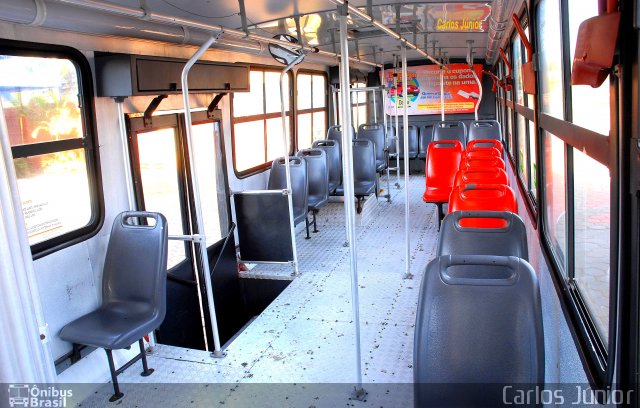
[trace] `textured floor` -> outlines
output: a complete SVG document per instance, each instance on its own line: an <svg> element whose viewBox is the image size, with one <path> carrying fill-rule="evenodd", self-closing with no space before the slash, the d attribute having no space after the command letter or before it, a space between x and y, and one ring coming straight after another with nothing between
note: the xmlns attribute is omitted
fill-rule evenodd
<svg viewBox="0 0 640 408"><path fill-rule="evenodd" d="M206 352L159 345L148 360L157 371L150 377L140 377L137 364L119 376L125 396L117 405L126 407L223 405L228 406L300 406L304 407L337 406L407 406L412 404L412 365L414 325L418 293L423 269L434 255L437 238L434 207L422 203L423 177L415 176L410 181L411 221L411 269L414 279L404 279L404 189L398 190L392 185L392 204L381 197L378 202L368 202L358 221L357 234L362 360L362 379L368 394L365 403L348 400L356 378L355 332L351 299L351 277L349 269L349 248L345 246L344 212L342 203L331 203L317 216L320 232L305 241L303 231L298 234L300 274L285 290L226 350L227 357L213 360ZM245 275L289 277L292 268L285 266L260 265ZM79 404L84 407L104 406L112 390L107 383L95 395Z"/></svg>

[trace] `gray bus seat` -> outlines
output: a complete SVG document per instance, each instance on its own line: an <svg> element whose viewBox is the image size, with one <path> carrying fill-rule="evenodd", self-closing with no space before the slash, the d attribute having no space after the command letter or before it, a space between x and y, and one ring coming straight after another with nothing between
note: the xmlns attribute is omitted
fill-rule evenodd
<svg viewBox="0 0 640 408"><path fill-rule="evenodd" d="M287 262L293 260L292 242L290 238L290 228L288 198L282 191L246 191L233 194L233 198L237 224L238 243L242 260L248 261Z"/></svg>
<svg viewBox="0 0 640 408"><path fill-rule="evenodd" d="M476 211L456 211L447 215L442 222L437 252L436 256L449 255L481 255L512 256L528 260L527 235L524 223L518 215L510 212ZM496 218L505 220L506 226L502 228L466 228L461 225L460 220L467 218Z"/></svg>
<svg viewBox="0 0 640 408"><path fill-rule="evenodd" d="M313 233L318 233L317 224L317 214L320 208L327 204L329 197L329 177L327 163L327 157L324 150L316 148L300 150L296 155L304 157L307 163L308 183L308 208L312 213L313 219L312 223L314 227ZM307 228L307 239L310 238Z"/></svg>
<svg viewBox="0 0 640 408"><path fill-rule="evenodd" d="M502 140L501 128L499 122L492 120L480 120L471 122L468 132L468 141L487 139Z"/></svg>
<svg viewBox="0 0 640 408"><path fill-rule="evenodd" d="M429 125L425 125L420 128L419 139L418 159L426 159L428 150L429 143L431 142L433 135L433 125L431 124Z"/></svg>
<svg viewBox="0 0 640 408"><path fill-rule="evenodd" d="M419 149L418 130L415 125L409 125L408 129L409 145L409 151L408 158L413 159L417 158ZM399 140L399 155L400 159L404 159L404 132L403 125L400 125L398 134ZM389 152L392 154L396 153L395 144L395 140L389 145Z"/></svg>
<svg viewBox="0 0 640 408"><path fill-rule="evenodd" d="M544 386L544 341L539 287L537 277L531 266L524 260L514 257L484 256L446 256L437 257L427 265L421 288L416 319L414 349L414 407L488 407L503 406L504 386L523 387L528 390Z"/></svg>
<svg viewBox="0 0 640 408"><path fill-rule="evenodd" d="M376 170L379 174L387 168L387 156L385 139L386 139L383 125L375 123L363 124L358 127L357 139L364 140L370 140L374 145L376 164Z"/></svg>
<svg viewBox="0 0 640 408"><path fill-rule="evenodd" d="M438 122L434 124L433 135L433 141L454 140L460 141L464 148L466 145L467 131L466 127L464 123L460 121L444 121L442 122Z"/></svg>
<svg viewBox="0 0 640 408"><path fill-rule="evenodd" d="M328 188L329 194L332 194L341 183L342 170L341 157L339 149L339 144L333 140L319 140L313 142L312 148L316 148L324 150L326 154L327 160L329 181L328 182Z"/></svg>
<svg viewBox="0 0 640 408"><path fill-rule="evenodd" d="M327 132L327 140L333 140L337 142L338 144L338 149L340 153L341 154L342 154L341 145L343 139L342 134L341 126L339 125L333 125L335 126L330 126ZM352 126L352 133L351 138L354 139L355 137L355 131Z"/></svg>
<svg viewBox="0 0 640 408"><path fill-rule="evenodd" d="M147 212L122 212L115 218L108 244L102 278L102 303L98 309L75 320L63 327L59 334L61 339L76 344L81 344L105 349L108 358L114 391L110 401L116 401L124 395L120 391L117 377L124 369L116 370L111 350L127 348L137 341L141 352L122 368L126 368L141 358L143 366L142 376L149 376L154 371L148 367L142 338L159 327L166 315L166 280L168 248L168 231L166 218L162 214ZM155 225L145 225L141 220L154 219Z"/></svg>
<svg viewBox="0 0 640 408"><path fill-rule="evenodd" d="M289 157L292 195L294 223L295 226L300 222L307 219L308 207L308 180L307 167L305 159L301 157ZM280 157L273 161L270 174L267 188L270 190L282 190L287 188L286 179L286 169L284 157Z"/></svg>
<svg viewBox="0 0 640 408"><path fill-rule="evenodd" d="M362 200L373 193L377 196L376 185L376 175L375 156L373 144L370 140L353 140L353 161L354 183L354 195L357 199L357 210L359 214L362 209ZM344 187L340 186L335 192L339 195L344 195Z"/></svg>

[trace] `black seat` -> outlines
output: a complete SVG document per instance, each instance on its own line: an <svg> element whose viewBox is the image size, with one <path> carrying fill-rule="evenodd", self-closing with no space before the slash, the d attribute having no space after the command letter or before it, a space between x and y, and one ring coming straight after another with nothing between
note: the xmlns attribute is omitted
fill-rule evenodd
<svg viewBox="0 0 640 408"><path fill-rule="evenodd" d="M437 252L437 256L446 255L481 255L514 256L528 261L527 235L525 225L519 216L510 212L476 211L456 211L447 215L442 222ZM505 226L501 228L465 228L460 221L464 219L472 219L475 218L493 218L505 220Z"/></svg>
<svg viewBox="0 0 640 408"><path fill-rule="evenodd" d="M409 145L409 151L408 158L413 159L417 158L418 154L419 147L418 134L418 128L414 125L409 125L408 129ZM398 134L399 138L399 155L400 159L404 159L404 130L403 125L400 125ZM395 151L395 140L389 145L389 152L393 154Z"/></svg>
<svg viewBox="0 0 640 408"><path fill-rule="evenodd" d="M504 387L509 384L515 389L521 386L528 390L544 386L544 343L540 294L537 277L531 266L521 258L492 256L447 256L437 257L428 264L422 282L416 319L414 349L414 407L460 407L464 406L487 407L504 406L503 397ZM461 384L465 384L461 393Z"/></svg>
<svg viewBox="0 0 640 408"><path fill-rule="evenodd" d="M289 157L292 196L294 225L296 225L302 221L307 220L308 206L308 178L307 167L305 159L301 157ZM283 190L287 188L286 179L286 168L284 158L280 157L273 161L268 182L268 190Z"/></svg>
<svg viewBox="0 0 640 408"><path fill-rule="evenodd" d="M340 184L341 180L342 170L341 157L339 149L339 143L334 140L318 140L313 143L312 148L317 149L322 149L326 153L328 169L328 175L329 179L328 184L328 190L329 194L332 194Z"/></svg>
<svg viewBox="0 0 640 408"><path fill-rule="evenodd" d="M441 122L434 123L433 136L432 141L455 140L460 141L464 148L466 145L467 131L464 123L460 121L445 121Z"/></svg>
<svg viewBox="0 0 640 408"><path fill-rule="evenodd" d="M358 198L357 209L359 214L362 209L362 200L373 193L377 193L376 188L376 164L374 146L370 140L355 140L353 143L353 158L354 180L354 195Z"/></svg>
<svg viewBox="0 0 640 408"><path fill-rule="evenodd" d="M326 154L324 150L316 148L300 150L297 155L305 158L307 163L308 183L308 208L312 213L313 219L314 233L318 233L317 224L317 220L316 216L320 208L328 203L329 195L329 178ZM307 239L310 238L307 228Z"/></svg>
<svg viewBox="0 0 640 408"><path fill-rule="evenodd" d="M433 124L428 124L430 125L425 125L420 128L419 141L418 159L426 159L428 150L429 143L431 143L433 135Z"/></svg>
<svg viewBox="0 0 640 408"><path fill-rule="evenodd" d="M142 359L144 377L149 375L154 371L147 367L146 356L142 338L159 327L164 319L166 311L166 284L168 233L167 222L163 214L146 212L123 212L116 217L111 231L103 269L102 286L102 303L98 309L77 319L63 327L59 335L62 340L105 349L109 362L114 391L110 401L119 400L123 395L119 389L117 375L136 361ZM126 348L130 346L137 340L141 352L122 368L116 371L111 350ZM154 219L155 225L142 225L141 220Z"/></svg>
<svg viewBox="0 0 640 408"><path fill-rule="evenodd" d="M485 139L492 140L502 140L502 136L501 129L499 122L492 120L480 120L471 122L468 132L468 138L467 142L475 140L481 140Z"/></svg>
<svg viewBox="0 0 640 408"><path fill-rule="evenodd" d="M385 142L386 138L383 125L375 123L370 124L363 124L358 127L357 139L366 140L370 140L374 146L376 162L376 171L379 173L383 172L387 166L387 157L386 144Z"/></svg>

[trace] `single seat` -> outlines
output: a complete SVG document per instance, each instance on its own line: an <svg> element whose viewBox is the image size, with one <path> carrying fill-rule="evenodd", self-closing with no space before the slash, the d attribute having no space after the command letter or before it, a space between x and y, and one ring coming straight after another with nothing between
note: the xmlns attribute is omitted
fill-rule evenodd
<svg viewBox="0 0 640 408"><path fill-rule="evenodd" d="M102 303L98 309L75 320L63 327L59 335L62 340L77 344L81 344L105 349L108 359L114 391L114 395L109 400L113 402L121 398L124 394L120 392L117 375L141 358L143 367L142 376L149 376L154 370L148 368L143 341L143 337L159 327L166 315L166 286L168 231L166 218L162 214L147 212L122 212L115 218L108 244L102 278ZM137 340L141 352L122 368L116 370L111 350L122 349L131 346ZM155 221L154 225L146 225L147 218Z"/></svg>
<svg viewBox="0 0 640 408"><path fill-rule="evenodd" d="M414 125L409 125L408 130L408 137L409 148L408 159L414 159L418 157L419 144L418 137L418 128ZM403 160L405 156L404 151L404 129L402 123L399 127L398 139L399 147L399 158ZM389 149L390 154L396 154L395 144L395 140L392 141L394 142L390 144Z"/></svg>
<svg viewBox="0 0 640 408"><path fill-rule="evenodd" d="M470 141L467 144L466 150L469 151L486 149L495 148L499 150L501 154L500 157L504 157L504 151L502 143L497 140L480 139L476 140Z"/></svg>
<svg viewBox="0 0 640 408"><path fill-rule="evenodd" d="M376 172L381 173L387 168L388 162L386 143L385 142L386 138L383 125L375 123L370 124L363 124L358 127L357 139L364 140L370 140L374 146L376 162Z"/></svg>
<svg viewBox="0 0 640 408"><path fill-rule="evenodd" d="M321 149L326 152L328 171L328 188L329 194L334 193L336 189L341 183L342 168L340 151L339 150L339 143L334 140L319 140L313 142L312 149Z"/></svg>
<svg viewBox="0 0 640 408"><path fill-rule="evenodd" d="M355 140L353 143L353 158L354 180L354 194L357 199L357 210L359 214L362 209L362 200L375 192L377 196L376 185L376 168L375 151L373 143L369 140Z"/></svg>
<svg viewBox="0 0 640 408"><path fill-rule="evenodd" d="M519 390L525 395L535 395L544 385L544 338L539 284L535 272L526 260L514 257L486 256L457 256L445 255L434 259L427 266L421 286L415 326L413 371L414 375L414 407L504 407L505 386L511 386L512 394Z"/></svg>
<svg viewBox="0 0 640 408"><path fill-rule="evenodd" d="M487 167L488 168L480 167L475 168L463 169L457 171L454 181L454 187L466 184L500 184L509 185L508 175L503 169Z"/></svg>
<svg viewBox="0 0 640 408"><path fill-rule="evenodd" d="M337 142L338 144L338 149L340 153L341 154L342 154L341 145L343 139L342 134L341 125L333 125L335 126L330 126L327 132L327 140L333 140ZM352 133L351 138L354 139L355 137L355 131L352 127Z"/></svg>
<svg viewBox="0 0 640 408"><path fill-rule="evenodd" d="M502 137L500 123L494 120L481 120L477 121L473 121L469 126L468 137L468 141L480 140L485 139L489 139L501 141Z"/></svg>
<svg viewBox="0 0 640 408"><path fill-rule="evenodd" d="M289 157L293 209L294 225L296 225L303 220L307 221L307 230L308 226L307 214L308 212L308 178L307 167L305 159L301 157ZM268 182L268 190L283 190L287 188L286 177L286 168L284 158L280 157L273 161Z"/></svg>
<svg viewBox="0 0 640 408"><path fill-rule="evenodd" d="M430 125L425 125L420 128L419 141L418 159L426 159L428 151L429 144L431 143L433 135L433 124L428 124Z"/></svg>
<svg viewBox="0 0 640 408"><path fill-rule="evenodd" d="M506 166L504 160L498 157L473 157L471 158L465 158L461 160L460 165L460 169L466 169L478 167L493 168L500 168L506 171Z"/></svg>
<svg viewBox="0 0 640 408"><path fill-rule="evenodd" d="M481 255L512 256L528 260L527 235L525 226L521 218L516 214L509 212L479 211L457 211L447 215L444 219L441 228L436 256L447 255ZM503 228L469 228L462 225L462 219L478 219L495 218L505 220L506 224Z"/></svg>
<svg viewBox="0 0 640 408"><path fill-rule="evenodd" d="M318 233L317 224L317 214L321 207L328 203L329 195L328 186L329 188L329 177L327 163L327 157L325 151L321 149L312 149L299 150L297 156L304 157L307 164L308 182L308 210L311 211L313 219L312 223L314 227L313 233ZM306 240L310 238L308 228Z"/></svg>
<svg viewBox="0 0 640 408"><path fill-rule="evenodd" d="M452 140L456 140L463 144L463 148L466 143L467 132L466 127L464 123L460 121L442 121L434 124L433 133L433 141Z"/></svg>
<svg viewBox="0 0 640 408"><path fill-rule="evenodd" d="M436 141L430 143L426 160L426 166L425 170L426 178L426 188L422 198L427 203L436 203L438 210L438 226L440 221L444 217L442 205L447 203L454 185L454 181L463 149L461 141Z"/></svg>
<svg viewBox="0 0 640 408"><path fill-rule="evenodd" d="M506 185L500 184L463 184L454 188L450 196L448 209L450 213L457 211L490 211L509 212L518 213L518 208L516 198L512 189ZM477 219L465 219L460 222L464 227L487 228L502 228L506 226L505 220L495 219Z"/></svg>

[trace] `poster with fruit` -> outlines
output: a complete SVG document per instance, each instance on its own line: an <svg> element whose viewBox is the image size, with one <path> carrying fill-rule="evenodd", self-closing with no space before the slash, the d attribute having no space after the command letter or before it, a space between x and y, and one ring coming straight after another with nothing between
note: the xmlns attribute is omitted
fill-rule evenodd
<svg viewBox="0 0 640 408"><path fill-rule="evenodd" d="M386 105L386 113L392 116L396 114L396 103L398 115L402 115L404 107L403 88L407 86L407 106L409 115L441 114L441 105L440 68L435 65L420 65L422 66L407 67L407 81L402 78L400 70L398 72L397 85L394 89L393 69L384 70L384 83L388 89ZM448 69L444 70L444 102L445 114L464 113L473 113L479 97L479 87L468 64L449 64ZM474 71L480 80L482 77L482 64L474 64Z"/></svg>

